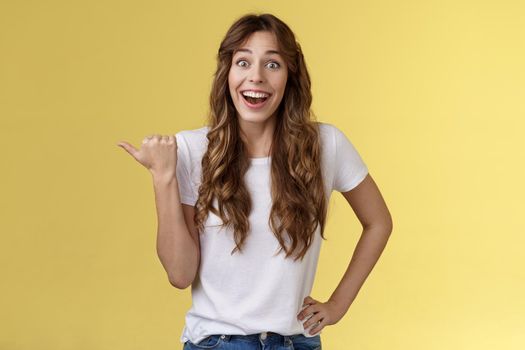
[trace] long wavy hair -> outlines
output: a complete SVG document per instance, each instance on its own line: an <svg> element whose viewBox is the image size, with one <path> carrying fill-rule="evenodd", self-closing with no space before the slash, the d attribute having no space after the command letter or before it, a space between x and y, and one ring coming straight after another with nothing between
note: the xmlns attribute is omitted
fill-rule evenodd
<svg viewBox="0 0 525 350"><path fill-rule="evenodd" d="M283 98L276 111L276 124L270 151L271 161L271 189L272 205L268 224L281 247L277 253L285 250L287 258L299 249L294 260L303 258L311 244L318 225L323 240L327 206L321 168L321 153L319 128L311 107L311 83L301 48L290 28L273 14L248 14L236 20L227 32L220 45L217 56L217 66L209 99L210 107L208 118L208 147L202 159L202 174L194 220L199 233L203 231L205 221L210 211L221 218L224 225L234 228L234 238L236 246L230 254L241 251L250 229L248 218L252 208L251 198L243 180L250 163L240 132L236 109L229 91L228 78L234 52L253 32L268 31L275 34L282 55L288 67L288 77ZM284 242L288 240L292 244L288 247ZM215 199L218 207L213 207Z"/></svg>

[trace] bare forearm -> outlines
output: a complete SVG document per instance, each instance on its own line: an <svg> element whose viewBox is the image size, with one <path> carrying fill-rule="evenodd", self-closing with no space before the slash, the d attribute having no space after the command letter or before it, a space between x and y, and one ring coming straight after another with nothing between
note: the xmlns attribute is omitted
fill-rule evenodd
<svg viewBox="0 0 525 350"><path fill-rule="evenodd" d="M177 181L175 177L167 179L161 179L153 177L158 222L157 235L157 253L162 264L167 273L170 282L176 287L183 288L192 282L196 273L199 263L198 248L191 235L186 224L180 198Z"/></svg>
<svg viewBox="0 0 525 350"><path fill-rule="evenodd" d="M379 225L374 227L368 227L363 230L361 237L356 246L355 250L348 267L342 279L330 298L338 305L343 314L347 311L354 300L369 274L375 265L385 247L391 232L390 228L384 227Z"/></svg>

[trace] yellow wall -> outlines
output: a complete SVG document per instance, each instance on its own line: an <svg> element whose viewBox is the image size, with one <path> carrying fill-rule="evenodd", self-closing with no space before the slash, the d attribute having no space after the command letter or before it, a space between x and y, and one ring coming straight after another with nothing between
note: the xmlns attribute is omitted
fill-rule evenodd
<svg viewBox="0 0 525 350"><path fill-rule="evenodd" d="M170 286L156 253L156 217L151 175L115 143L123 139L138 146L144 136L153 133L169 134L203 125L219 41L236 18L249 11L274 13L291 26L303 48L313 82L314 110L319 119L339 126L356 145L380 188L394 218L394 230L384 253L343 320L322 330L323 348L372 350L523 349L525 345L524 210L525 4L521 1L322 1L215 1L200 1L4 1L0 3L0 144L1 148L0 243L0 350L182 349L179 339L187 309L191 306L190 289L178 290ZM329 220L312 297L325 301L339 282L361 232L357 219L340 194L334 192Z"/></svg>

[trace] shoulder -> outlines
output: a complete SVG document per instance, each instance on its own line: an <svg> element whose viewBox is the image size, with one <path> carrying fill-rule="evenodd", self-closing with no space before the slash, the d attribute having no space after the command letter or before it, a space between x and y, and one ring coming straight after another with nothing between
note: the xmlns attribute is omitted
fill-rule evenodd
<svg viewBox="0 0 525 350"><path fill-rule="evenodd" d="M203 127L192 129L181 130L175 134L178 143L184 143L188 148L193 149L199 149L203 147L207 146L207 134L209 130L209 126L203 126Z"/></svg>
<svg viewBox="0 0 525 350"><path fill-rule="evenodd" d="M331 152L335 151L337 133L340 130L336 126L330 123L324 122L316 122L319 132L320 142L325 152Z"/></svg>
<svg viewBox="0 0 525 350"><path fill-rule="evenodd" d="M334 151L338 148L344 148L353 147L353 143L347 133L340 128L333 124L327 123L319 123L319 127L321 131L320 134L324 139L324 143L330 146L326 147L332 147Z"/></svg>
<svg viewBox="0 0 525 350"><path fill-rule="evenodd" d="M332 138L338 128L334 125L330 123L324 122L316 122L317 126L318 126L319 132L321 137L325 137Z"/></svg>
<svg viewBox="0 0 525 350"><path fill-rule="evenodd" d="M189 142L197 140L206 139L206 136L209 130L209 126L203 126L203 127L192 129L181 130L175 134L176 136L181 138L184 139Z"/></svg>

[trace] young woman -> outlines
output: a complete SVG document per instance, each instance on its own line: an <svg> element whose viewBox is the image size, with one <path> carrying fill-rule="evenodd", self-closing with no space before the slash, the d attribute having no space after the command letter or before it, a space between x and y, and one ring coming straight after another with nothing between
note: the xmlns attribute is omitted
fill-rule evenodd
<svg viewBox="0 0 525 350"><path fill-rule="evenodd" d="M208 125L168 136L153 135L145 138L139 151L127 142L118 143L153 174L158 220L157 252L171 283L181 290L191 285L193 303L185 318L186 323L180 339L186 349L321 349L320 331L326 326L336 324L345 314L383 250L392 229L392 220L384 201L364 162L348 138L336 126L312 120L310 79L301 49L289 27L272 14L249 14L237 20L228 31L218 50L218 65L211 92ZM329 300L323 303L309 296L313 285L330 196L333 190L341 191L365 229L346 273Z"/></svg>

